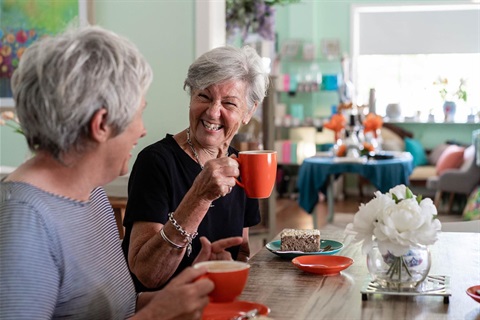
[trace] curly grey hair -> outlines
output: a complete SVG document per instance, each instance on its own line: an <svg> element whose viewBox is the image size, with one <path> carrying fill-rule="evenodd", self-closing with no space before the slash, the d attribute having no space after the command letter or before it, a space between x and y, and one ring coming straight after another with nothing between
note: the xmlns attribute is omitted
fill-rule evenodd
<svg viewBox="0 0 480 320"><path fill-rule="evenodd" d="M26 50L12 78L12 88L18 116L30 149L47 151L60 160L63 153L73 150L81 152L88 146L90 128L89 125L92 115L101 108L107 108L107 123L113 127L116 134L121 134L132 120L141 100L151 83L153 76L151 68L135 46L128 40L98 26L88 26L77 29L72 29L53 37L45 38L36 42Z"/></svg>
<svg viewBox="0 0 480 320"><path fill-rule="evenodd" d="M253 48L248 46L241 48L237 48L230 46L221 46L213 49L205 53L198 58L190 65L184 87L191 95L193 90L202 90L214 84L218 84L230 80L239 80L244 81L247 85L247 103L249 109L253 108L255 103L261 104L266 95L267 90L269 83L269 77L265 69L261 58Z"/></svg>

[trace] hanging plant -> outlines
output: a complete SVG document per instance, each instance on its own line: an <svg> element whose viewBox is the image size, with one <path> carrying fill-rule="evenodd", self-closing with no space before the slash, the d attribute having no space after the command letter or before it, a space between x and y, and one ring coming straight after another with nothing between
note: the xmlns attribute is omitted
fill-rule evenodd
<svg viewBox="0 0 480 320"><path fill-rule="evenodd" d="M231 39L240 32L242 40L244 42L249 34L257 34L264 39L274 41L275 39L275 16L274 18L275 10L274 5L286 5L292 3L297 3L301 0L226 0L226 24L227 38Z"/></svg>

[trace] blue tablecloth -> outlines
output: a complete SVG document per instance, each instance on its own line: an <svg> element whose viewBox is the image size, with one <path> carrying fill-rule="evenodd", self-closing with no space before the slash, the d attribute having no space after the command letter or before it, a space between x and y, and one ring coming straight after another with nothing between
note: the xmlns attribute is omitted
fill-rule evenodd
<svg viewBox="0 0 480 320"><path fill-rule="evenodd" d="M334 158L324 157L316 157L305 159L299 169L298 180L297 184L299 191L299 204L307 212L312 213L318 201L318 192L320 191L325 194L327 188L329 175L333 174L337 176L342 173L356 173L362 176L371 182L377 189L383 193L387 192L391 188L397 185L402 184L408 185L410 175L413 170L413 159L409 156L385 160L369 160L363 163L357 162L336 162Z"/></svg>

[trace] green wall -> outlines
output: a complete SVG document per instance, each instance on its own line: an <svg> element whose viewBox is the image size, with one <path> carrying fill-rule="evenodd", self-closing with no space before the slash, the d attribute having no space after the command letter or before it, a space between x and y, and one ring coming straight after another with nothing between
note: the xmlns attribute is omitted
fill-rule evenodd
<svg viewBox="0 0 480 320"><path fill-rule="evenodd" d="M195 0L166 0L144 1L135 0L120 1L94 0L95 18L97 24L112 30L132 40L138 47L152 66L154 73L154 80L147 96L148 105L144 115L144 119L147 130L147 136L140 140L138 145L134 151L132 160L136 158L138 152L148 145L164 137L166 133L175 133L187 127L188 123L188 108L189 100L187 94L183 89L183 83L188 67L195 57ZM22 135L13 133L9 127L0 126L0 165L17 166L29 155L28 149Z"/></svg>
<svg viewBox="0 0 480 320"><path fill-rule="evenodd" d="M394 123L397 125L413 133L415 139L419 140L426 149L432 149L439 144L448 141L455 141L464 144L471 144L473 140L472 134L474 130L480 129L480 124L476 123L413 123Z"/></svg>

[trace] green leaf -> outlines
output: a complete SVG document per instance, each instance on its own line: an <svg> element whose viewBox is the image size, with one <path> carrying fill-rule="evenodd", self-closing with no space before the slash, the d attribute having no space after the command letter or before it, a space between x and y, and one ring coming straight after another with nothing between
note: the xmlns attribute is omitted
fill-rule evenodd
<svg viewBox="0 0 480 320"><path fill-rule="evenodd" d="M406 190L406 199L410 199L413 198L413 194L411 190L407 187Z"/></svg>
<svg viewBox="0 0 480 320"><path fill-rule="evenodd" d="M397 205L398 202L399 204L399 200L400 201L396 195L392 193L392 197Z"/></svg>
<svg viewBox="0 0 480 320"><path fill-rule="evenodd" d="M416 199L417 203L421 204L419 203L421 202L423 197L421 196L423 195L417 195Z"/></svg>

